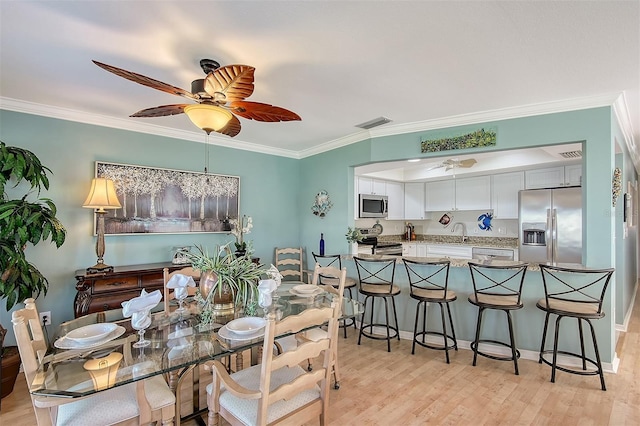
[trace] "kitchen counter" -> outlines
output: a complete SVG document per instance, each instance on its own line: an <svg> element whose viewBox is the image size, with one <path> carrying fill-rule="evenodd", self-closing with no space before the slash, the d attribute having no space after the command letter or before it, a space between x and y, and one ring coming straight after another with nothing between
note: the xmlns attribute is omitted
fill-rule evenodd
<svg viewBox="0 0 640 426"><path fill-rule="evenodd" d="M519 261L503 260L460 259L458 258L445 258L450 261L450 267L467 267L469 262L490 265L504 266L511 265L519 265L523 263ZM366 259L381 259L396 258L396 264L402 264L402 259L406 259L418 261L436 261L441 260L444 258L428 257L396 256L375 255L367 254L359 254L355 257ZM540 271L539 263L533 263L528 265L528 271ZM350 254L341 256L343 260L353 260L354 255Z"/></svg>

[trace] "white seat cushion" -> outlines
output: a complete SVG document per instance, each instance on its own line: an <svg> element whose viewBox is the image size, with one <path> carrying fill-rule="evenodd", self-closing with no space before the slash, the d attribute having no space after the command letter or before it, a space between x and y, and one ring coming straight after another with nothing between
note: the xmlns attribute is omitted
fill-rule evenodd
<svg viewBox="0 0 640 426"><path fill-rule="evenodd" d="M60 405L58 408L57 425L72 426L85 426L90 425L95 426L110 425L134 418L138 416L139 412L136 396L136 385L132 383L106 391L97 393L90 397L66 404Z"/></svg>
<svg viewBox="0 0 640 426"><path fill-rule="evenodd" d="M168 406L175 404L175 394L172 392L162 376L153 376L145 380L145 394L150 406L152 410L156 410Z"/></svg>
<svg viewBox="0 0 640 426"><path fill-rule="evenodd" d="M222 387L219 401L220 405L245 424L255 424L257 419L258 400L251 400L238 398L226 390ZM312 401L320 398L320 388L316 385L314 388L301 392L288 401L282 400L274 402L269 408L267 422L270 423L284 416L302 406ZM258 390L260 382L261 365L257 365L230 375L236 382L246 388L254 390ZM273 372L271 380L271 390L275 389L281 385L290 382L301 375L305 374L304 370L299 366L291 367L284 367ZM211 394L213 385L209 384L206 389L208 394Z"/></svg>

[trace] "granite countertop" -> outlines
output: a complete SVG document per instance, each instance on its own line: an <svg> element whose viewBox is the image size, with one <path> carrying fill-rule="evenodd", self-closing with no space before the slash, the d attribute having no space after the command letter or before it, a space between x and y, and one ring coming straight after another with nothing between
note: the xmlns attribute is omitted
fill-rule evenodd
<svg viewBox="0 0 640 426"><path fill-rule="evenodd" d="M378 239L381 242L409 242L435 244L459 245L464 246L484 247L505 248L518 249L518 238L494 237L484 237L468 236L467 241L462 244L460 235L416 235L416 240L410 241L404 240L403 235L397 234L399 235L389 235L379 236Z"/></svg>
<svg viewBox="0 0 640 426"><path fill-rule="evenodd" d="M486 260L470 259L446 258L445 260L450 260L450 267L467 267L468 263L471 262L479 264L501 266L521 265L525 262L505 260ZM394 256L382 255L358 254L357 257L365 259L384 259L395 258L397 263L401 263L403 258L419 261L432 261L443 260L440 258L418 257L410 257ZM528 264L528 270L536 271L540 269L539 264L535 263ZM354 256L350 254L348 255L343 255L343 260L352 260Z"/></svg>

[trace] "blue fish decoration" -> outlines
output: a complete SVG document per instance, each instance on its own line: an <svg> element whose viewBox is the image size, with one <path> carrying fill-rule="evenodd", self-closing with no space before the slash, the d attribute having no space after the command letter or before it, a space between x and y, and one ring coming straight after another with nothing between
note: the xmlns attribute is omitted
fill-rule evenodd
<svg viewBox="0 0 640 426"><path fill-rule="evenodd" d="M492 228L491 223L492 218L493 220L493 215L490 213L486 213L481 215L478 217L478 225L481 230L490 231L491 231Z"/></svg>

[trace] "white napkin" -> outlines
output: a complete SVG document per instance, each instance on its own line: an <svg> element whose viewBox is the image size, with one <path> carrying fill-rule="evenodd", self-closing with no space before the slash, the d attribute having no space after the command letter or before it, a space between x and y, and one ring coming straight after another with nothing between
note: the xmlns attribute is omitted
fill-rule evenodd
<svg viewBox="0 0 640 426"><path fill-rule="evenodd" d="M264 280L260 280L258 285L259 295L259 302L258 302L261 307L269 307L272 303L272 292L276 290L277 286L276 280L272 279L268 279Z"/></svg>
<svg viewBox="0 0 640 426"><path fill-rule="evenodd" d="M281 283L283 277L282 275L277 268L277 267L272 264L271 264L270 268L266 271L266 274L272 279L276 282L276 287L279 287Z"/></svg>
<svg viewBox="0 0 640 426"><path fill-rule="evenodd" d="M159 289L148 294L144 288L139 296L135 297L130 300L121 303L123 310L122 312L124 317L131 317L135 314L143 314L147 313L156 306L157 306L162 298L162 294Z"/></svg>
<svg viewBox="0 0 640 426"><path fill-rule="evenodd" d="M176 274L170 278L170 279L167 283L166 287L174 290L174 297L179 300L183 300L188 296L188 292L187 287L194 287L196 286L195 282L191 276L180 274Z"/></svg>

